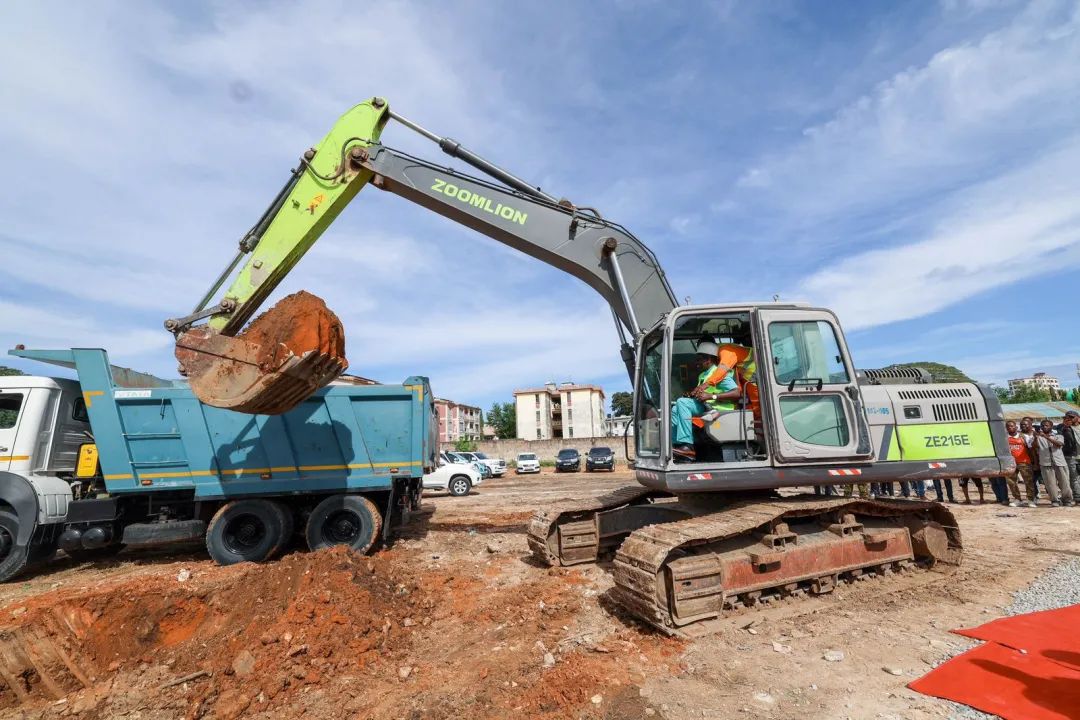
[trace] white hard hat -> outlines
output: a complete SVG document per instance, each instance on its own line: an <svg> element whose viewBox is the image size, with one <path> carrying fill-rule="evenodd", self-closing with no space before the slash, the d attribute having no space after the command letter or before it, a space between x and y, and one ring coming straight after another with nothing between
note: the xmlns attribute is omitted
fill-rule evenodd
<svg viewBox="0 0 1080 720"><path fill-rule="evenodd" d="M707 355L713 357L717 357L718 353L718 346L716 343L709 341L702 341L697 344L696 353L702 355Z"/></svg>

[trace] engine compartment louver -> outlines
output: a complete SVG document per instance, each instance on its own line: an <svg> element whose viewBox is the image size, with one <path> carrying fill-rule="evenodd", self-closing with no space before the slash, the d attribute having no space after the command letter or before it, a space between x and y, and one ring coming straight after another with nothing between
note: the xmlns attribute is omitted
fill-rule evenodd
<svg viewBox="0 0 1080 720"><path fill-rule="evenodd" d="M978 419L978 411L975 403L936 403L932 405L933 417L935 421L942 422L971 421Z"/></svg>
<svg viewBox="0 0 1080 720"><path fill-rule="evenodd" d="M931 399L961 398L973 396L973 391L971 387L962 387L956 387L933 389L901 390L897 393L902 400Z"/></svg>

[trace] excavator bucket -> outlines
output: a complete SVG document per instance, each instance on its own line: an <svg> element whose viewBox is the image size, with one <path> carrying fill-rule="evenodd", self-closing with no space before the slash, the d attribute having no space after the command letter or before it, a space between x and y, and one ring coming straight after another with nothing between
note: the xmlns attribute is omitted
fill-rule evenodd
<svg viewBox="0 0 1080 720"><path fill-rule="evenodd" d="M245 413L273 415L287 412L313 393L339 376L349 366L345 357L344 333L342 323L320 298L302 291L285 298L257 318L239 334L234 337L223 335L204 325L182 333L177 338L175 355L196 396L206 404Z"/></svg>

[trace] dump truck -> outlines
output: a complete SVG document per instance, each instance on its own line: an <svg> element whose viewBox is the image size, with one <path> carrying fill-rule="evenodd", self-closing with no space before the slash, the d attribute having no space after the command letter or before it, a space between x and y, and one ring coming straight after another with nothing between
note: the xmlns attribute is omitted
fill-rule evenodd
<svg viewBox="0 0 1080 720"><path fill-rule="evenodd" d="M615 598L629 613L670 633L690 633L734 608L810 593L828 592L839 583L908 567L960 562L963 547L955 518L942 504L865 498L793 497L777 492L784 488L1004 475L1013 471L1000 404L989 388L972 383L938 382L918 370L857 370L838 317L828 308L781 301L680 305L655 254L626 228L587 205L554 196L392 109L386 99L375 97L348 110L317 145L304 152L277 196L241 240L231 260L189 314L166 319L164 327L175 335L175 355L198 397L210 404L243 412L282 413L347 367L342 323L319 298L305 293L293 295L251 321L267 297L360 191L370 185L476 231L577 278L597 291L610 306L622 359L634 388L634 470L638 484L600 498L539 510L529 527L529 541L538 562L568 566L614 555ZM383 140L390 122L426 137L447 154L483 173L481 177L397 150ZM719 368L726 347L739 361L724 370L738 379L725 406L701 413L702 402L727 375L698 375L703 353ZM745 256L736 273L767 273L770 262L744 240Z"/></svg>
<svg viewBox="0 0 1080 720"><path fill-rule="evenodd" d="M338 381L318 391L288 412L274 416L249 415L202 404L186 385L111 365L102 349L14 350L11 355L75 370L78 380L39 376L0 376L0 581L11 579L30 566L48 560L60 549L77 559L105 555L127 547L204 540L211 557L220 564L267 560L284 549L297 533L311 550L342 543L364 553L419 511L422 475L436 466L437 435L432 394L426 377L409 377L401 385Z"/></svg>

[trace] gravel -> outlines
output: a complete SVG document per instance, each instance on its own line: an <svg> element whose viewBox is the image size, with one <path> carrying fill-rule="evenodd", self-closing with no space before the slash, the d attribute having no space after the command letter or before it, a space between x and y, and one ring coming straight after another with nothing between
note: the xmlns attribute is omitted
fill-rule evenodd
<svg viewBox="0 0 1080 720"><path fill-rule="evenodd" d="M1053 567L1037 578L1026 588L1015 593L1013 602L1005 611L1005 616L1010 616L1053 609L1080 603L1080 584L1076 579L1080 573L1080 558L1074 558ZM990 715L960 704L945 701L951 707L950 720L1001 720L995 715Z"/></svg>

